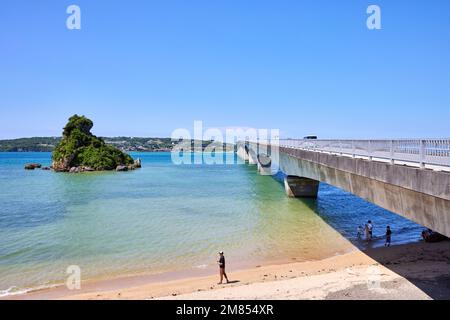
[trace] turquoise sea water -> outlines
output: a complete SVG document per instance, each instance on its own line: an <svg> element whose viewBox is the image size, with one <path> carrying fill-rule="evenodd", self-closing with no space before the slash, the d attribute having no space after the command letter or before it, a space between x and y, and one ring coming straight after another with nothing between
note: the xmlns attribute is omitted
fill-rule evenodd
<svg viewBox="0 0 450 320"><path fill-rule="evenodd" d="M39 170L27 171L23 169L24 164L34 162L50 165L51 153L0 153L0 296L25 289L63 283L66 278L66 268L71 265L80 265L83 279L95 279L198 268L214 265L217 251L223 249L226 253L228 265L233 266L291 259L301 260L318 259L348 250L349 245L345 237L358 245L364 245L355 240L357 226L370 219L375 223L374 235L381 237L387 224L393 229L393 244L416 241L420 238L420 226L329 185L321 184L318 200L287 199L280 177L259 176L251 165L173 165L169 153L133 153L133 157L141 157L143 169L129 172L70 174ZM372 245L381 245L381 238Z"/></svg>

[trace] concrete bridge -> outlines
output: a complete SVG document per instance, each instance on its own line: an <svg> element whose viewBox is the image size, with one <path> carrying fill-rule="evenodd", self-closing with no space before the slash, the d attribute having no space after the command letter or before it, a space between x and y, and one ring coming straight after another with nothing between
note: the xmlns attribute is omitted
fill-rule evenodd
<svg viewBox="0 0 450 320"><path fill-rule="evenodd" d="M418 140L329 140L288 139L269 142L237 142L237 155L250 164L256 165L260 174L271 174L281 171L286 175L284 183L287 195L291 197L317 197L320 182L324 182L342 189L424 226L450 237L450 139Z"/></svg>

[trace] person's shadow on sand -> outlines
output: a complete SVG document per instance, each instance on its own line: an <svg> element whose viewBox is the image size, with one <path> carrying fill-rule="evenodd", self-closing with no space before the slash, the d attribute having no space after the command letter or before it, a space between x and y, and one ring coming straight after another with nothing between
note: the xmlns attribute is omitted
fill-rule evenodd
<svg viewBox="0 0 450 320"><path fill-rule="evenodd" d="M226 283L222 283L225 285L226 284L231 284L238 283L241 281L237 280L231 280Z"/></svg>

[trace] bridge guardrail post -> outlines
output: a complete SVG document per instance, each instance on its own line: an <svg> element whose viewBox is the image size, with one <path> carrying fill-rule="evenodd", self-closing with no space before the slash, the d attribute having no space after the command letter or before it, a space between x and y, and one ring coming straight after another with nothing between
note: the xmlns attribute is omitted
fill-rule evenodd
<svg viewBox="0 0 450 320"><path fill-rule="evenodd" d="M395 164L394 155L394 140L390 140L390 164Z"/></svg>
<svg viewBox="0 0 450 320"><path fill-rule="evenodd" d="M425 151L426 141L424 140L420 140L420 153L419 151L420 159L420 168L423 169L425 168L425 161L426 149Z"/></svg>
<svg viewBox="0 0 450 320"><path fill-rule="evenodd" d="M353 140L351 140L352 146L352 158L355 158L356 157L355 150L355 141Z"/></svg>

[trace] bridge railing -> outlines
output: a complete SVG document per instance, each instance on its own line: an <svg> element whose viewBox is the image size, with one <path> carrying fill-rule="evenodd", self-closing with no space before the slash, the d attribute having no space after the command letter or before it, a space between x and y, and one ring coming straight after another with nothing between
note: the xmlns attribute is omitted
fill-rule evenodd
<svg viewBox="0 0 450 320"><path fill-rule="evenodd" d="M353 157L365 157L371 160L374 158L390 160L391 164L397 161L411 162L419 164L422 169L426 165L450 166L450 139L412 139L390 140L336 140L302 139L280 139L279 142L280 147L300 149L318 152L324 152L345 155L349 155Z"/></svg>

